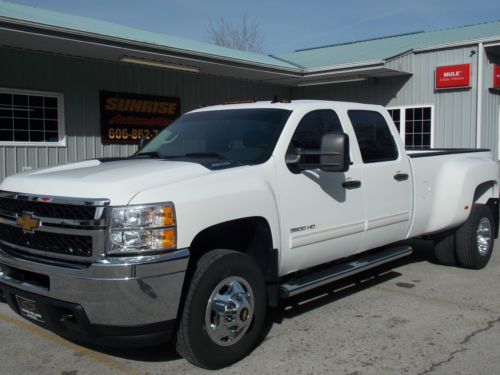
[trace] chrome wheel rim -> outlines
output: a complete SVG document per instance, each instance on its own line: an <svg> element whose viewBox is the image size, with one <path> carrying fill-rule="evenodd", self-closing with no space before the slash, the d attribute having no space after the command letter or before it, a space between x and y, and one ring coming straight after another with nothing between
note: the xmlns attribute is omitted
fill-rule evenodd
<svg viewBox="0 0 500 375"><path fill-rule="evenodd" d="M252 289L246 280L235 276L231 276L221 281L214 289L209 299L206 310L205 319L205 324L208 335L213 342L221 346L228 346L233 345L239 341L244 336L251 324L253 318L254 308L254 299Z"/></svg>
<svg viewBox="0 0 500 375"><path fill-rule="evenodd" d="M481 256L486 256L489 251L491 240L491 225L489 220L485 217L480 219L476 234L477 243L478 251Z"/></svg>

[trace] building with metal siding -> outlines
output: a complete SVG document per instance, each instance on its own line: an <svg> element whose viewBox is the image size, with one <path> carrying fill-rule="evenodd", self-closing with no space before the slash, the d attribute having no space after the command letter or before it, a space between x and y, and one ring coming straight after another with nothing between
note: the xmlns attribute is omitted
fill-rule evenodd
<svg viewBox="0 0 500 375"><path fill-rule="evenodd" d="M31 132L31 123L20 122L19 134L38 134L34 141L22 142L5 138L5 108L0 104L0 181L7 176L24 170L99 157L125 156L135 152L136 145L104 144L101 135L99 96L102 91L173 97L180 98L181 113L205 105L240 99L266 100L275 96L294 99L329 99L381 104L388 107L407 145L419 147L486 147L492 149L496 158L500 160L500 90L493 88L493 66L500 63L500 21L427 32L420 32L308 49L275 56L243 52L171 36L148 32L106 22L8 3L0 0L0 89L8 94L45 95L43 101L57 100L58 130L49 128L55 119L46 117L42 130ZM442 90L435 89L435 74L438 67L464 65L470 69L468 86ZM43 105L35 110L42 113L56 112L54 108ZM17 133L14 117L12 134ZM23 104L16 110L30 108Z"/></svg>
<svg viewBox="0 0 500 375"><path fill-rule="evenodd" d="M106 145L101 142L100 131L99 92L102 90L172 96L181 98L181 111L185 112L205 105L218 104L226 100L252 98L263 99L272 99L274 95L289 97L289 91L286 87L224 77L218 77L151 68L143 66L117 63L6 48L0 48L1 73L0 78L0 88L62 93L64 100L64 122L65 144L60 146L20 146L15 144L0 146L0 181L7 176L29 168L36 168L101 157L126 156L132 154L137 148L133 145Z"/></svg>

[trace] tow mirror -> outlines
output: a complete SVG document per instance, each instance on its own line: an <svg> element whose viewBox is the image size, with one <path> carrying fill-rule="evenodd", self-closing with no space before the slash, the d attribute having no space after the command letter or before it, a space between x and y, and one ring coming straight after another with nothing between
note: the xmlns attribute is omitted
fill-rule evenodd
<svg viewBox="0 0 500 375"><path fill-rule="evenodd" d="M321 142L320 169L329 172L344 172L348 171L350 162L349 143L349 138L347 134L343 133L328 133L323 136Z"/></svg>
<svg viewBox="0 0 500 375"><path fill-rule="evenodd" d="M347 134L343 133L328 133L322 136L320 149L308 149L296 148L293 153L286 155L285 160L286 164L293 166L301 170L314 169L318 168L327 172L344 172L348 170L350 165L349 150L349 138ZM312 163L308 162L308 156L314 156L319 157L319 163Z"/></svg>

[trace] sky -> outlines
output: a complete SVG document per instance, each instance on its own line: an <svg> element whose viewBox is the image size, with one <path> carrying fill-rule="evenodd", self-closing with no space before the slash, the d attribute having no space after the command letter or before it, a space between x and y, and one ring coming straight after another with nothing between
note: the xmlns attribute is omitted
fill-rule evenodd
<svg viewBox="0 0 500 375"><path fill-rule="evenodd" d="M206 40L208 23L222 17L227 21L237 23L245 13L258 24L264 38L263 53L272 54L291 52L297 49L305 48L424 30L433 30L496 20L500 20L500 0L352 0L348 1L322 0L197 0L143 0L139 1L119 0L6 0L11 2L103 20L151 31L202 41Z"/></svg>

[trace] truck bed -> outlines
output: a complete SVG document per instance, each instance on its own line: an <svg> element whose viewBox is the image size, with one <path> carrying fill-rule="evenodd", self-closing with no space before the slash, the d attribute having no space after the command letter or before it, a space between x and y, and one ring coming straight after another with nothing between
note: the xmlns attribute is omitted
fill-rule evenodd
<svg viewBox="0 0 500 375"><path fill-rule="evenodd" d="M407 151L410 161L414 184L413 218L408 233L408 238L432 233L457 226L467 218L473 203L474 191L468 191L472 186L476 187L484 181L484 174L488 175L488 170L491 170L493 175L498 172L498 166L493 160L490 149L443 149L408 149ZM476 185L475 180L481 181Z"/></svg>

